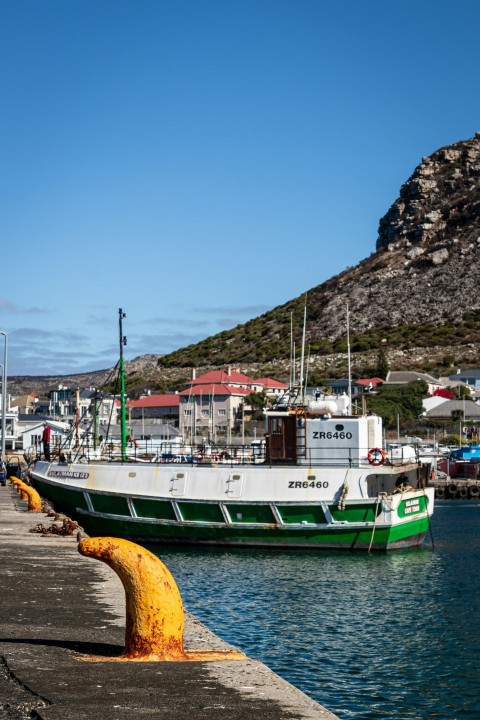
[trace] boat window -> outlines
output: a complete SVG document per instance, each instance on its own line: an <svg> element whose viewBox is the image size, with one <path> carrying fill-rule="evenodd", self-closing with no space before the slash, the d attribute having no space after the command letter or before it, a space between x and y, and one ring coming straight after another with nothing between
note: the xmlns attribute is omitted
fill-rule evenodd
<svg viewBox="0 0 480 720"><path fill-rule="evenodd" d="M271 418L270 421L270 428L271 434L276 435L278 435L282 433L282 422L283 418Z"/></svg>

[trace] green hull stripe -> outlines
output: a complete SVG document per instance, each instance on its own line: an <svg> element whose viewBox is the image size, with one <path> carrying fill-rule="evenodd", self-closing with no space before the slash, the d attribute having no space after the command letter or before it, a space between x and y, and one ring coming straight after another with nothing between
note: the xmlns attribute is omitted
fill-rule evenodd
<svg viewBox="0 0 480 720"><path fill-rule="evenodd" d="M226 505L233 524L226 524L218 503L177 502L185 523L177 522L170 502L136 498L132 500L138 518L131 518L125 498L108 494L88 493L94 510L104 516L92 515L82 492L36 480L34 484L41 495L54 503L57 509L67 513L81 524L89 535L110 535L148 542L215 544L275 547L365 549L386 550L420 545L429 527L428 517L412 517L411 521L388 527L377 527L353 528L344 523L325 525L325 518L319 506L277 506L284 524L276 524L270 505L230 504ZM373 522L375 508L373 504L363 504L341 512L337 519L353 522L363 522L370 509ZM331 513L336 518L335 506L331 505ZM263 527L250 527L260 523Z"/></svg>
<svg viewBox="0 0 480 720"><path fill-rule="evenodd" d="M144 523L140 521L128 522L118 519L79 514L77 518L89 535L109 535L129 538L133 540L148 542L242 545L269 547L299 547L358 549L368 549L372 540L372 528L356 529L345 527L331 526L327 529L314 527L310 528L302 526L295 529L278 526L270 526L261 528L241 527L228 525L200 526L185 524L162 524ZM374 534L372 548L383 550L420 545L428 529L428 519L424 518L414 522L388 528L377 528Z"/></svg>
<svg viewBox="0 0 480 720"><path fill-rule="evenodd" d="M209 504L205 503L191 503L182 501L177 504L181 515L184 521L197 522L209 522L224 523L225 521L220 506L216 503Z"/></svg>
<svg viewBox="0 0 480 720"><path fill-rule="evenodd" d="M93 494L89 494L90 498L95 512L126 516L130 518L131 514L126 499L120 496Z"/></svg>
<svg viewBox="0 0 480 720"><path fill-rule="evenodd" d="M133 506L138 517L143 518L170 520L174 520L176 519L173 507L170 501L159 501L137 498L132 500Z"/></svg>
<svg viewBox="0 0 480 720"><path fill-rule="evenodd" d="M284 524L300 524L304 523L315 524L322 524L327 523L323 509L319 506L287 506L277 505L277 508Z"/></svg>
<svg viewBox="0 0 480 720"><path fill-rule="evenodd" d="M255 523L269 525L274 524L276 521L271 509L269 505L250 505L246 503L242 504L228 504L227 507L230 517L233 523L243 523L248 524Z"/></svg>

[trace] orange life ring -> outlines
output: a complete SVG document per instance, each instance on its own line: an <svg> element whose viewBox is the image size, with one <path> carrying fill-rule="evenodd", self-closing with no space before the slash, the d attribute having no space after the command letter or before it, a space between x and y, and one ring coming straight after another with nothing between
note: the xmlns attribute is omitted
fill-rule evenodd
<svg viewBox="0 0 480 720"><path fill-rule="evenodd" d="M385 462L386 458L386 453L382 449L378 448L372 448L368 453L368 459L369 463L375 466L381 465Z"/></svg>

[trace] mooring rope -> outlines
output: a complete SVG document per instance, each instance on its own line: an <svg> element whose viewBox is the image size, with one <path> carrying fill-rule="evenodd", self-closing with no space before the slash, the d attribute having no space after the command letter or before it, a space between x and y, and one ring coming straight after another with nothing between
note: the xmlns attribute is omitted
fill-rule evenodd
<svg viewBox="0 0 480 720"><path fill-rule="evenodd" d="M386 496L386 493L379 493L377 497L377 501L375 509L375 516L372 530L372 534L369 545L368 552L370 554L375 532L376 527L376 523L378 515L378 508L382 497Z"/></svg>

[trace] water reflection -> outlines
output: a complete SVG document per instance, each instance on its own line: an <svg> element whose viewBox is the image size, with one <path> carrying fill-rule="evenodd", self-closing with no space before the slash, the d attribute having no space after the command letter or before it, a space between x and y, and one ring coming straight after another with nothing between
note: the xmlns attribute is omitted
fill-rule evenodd
<svg viewBox="0 0 480 720"><path fill-rule="evenodd" d="M475 621L480 595L478 534L480 523L479 504L453 502L440 504L435 515L434 531L435 547L389 555L322 552L223 551L162 549L158 553L170 568L180 587L186 607L222 637L272 668L342 718L399 720L480 718L480 707L476 697L480 635Z"/></svg>

